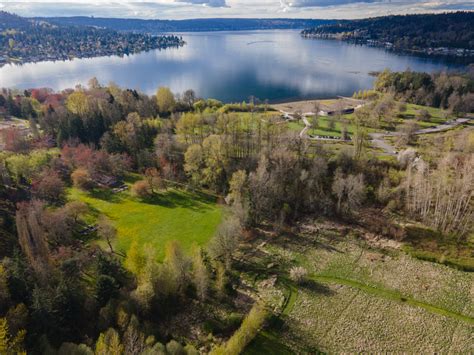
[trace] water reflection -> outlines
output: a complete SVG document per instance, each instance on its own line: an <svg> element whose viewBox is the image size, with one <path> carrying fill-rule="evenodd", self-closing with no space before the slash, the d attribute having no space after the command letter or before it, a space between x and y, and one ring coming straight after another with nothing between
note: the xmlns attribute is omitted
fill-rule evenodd
<svg viewBox="0 0 474 355"><path fill-rule="evenodd" d="M152 94L158 86L168 86L175 92L181 92L189 88L194 89L200 96L217 98L226 101L241 101L252 95L263 99L278 100L315 97L321 98L339 95L351 95L355 90L371 88L374 79L369 75L370 71L382 70L387 67L393 70L404 70L408 68L430 72L458 67L441 61L395 54L379 49L333 41L309 40L301 38L297 31L248 31L242 32L227 32L182 34L188 44L184 47L145 53L123 57L108 57L74 60L66 62L46 62L4 67L0 69L0 87L30 88L43 86L58 89L73 87L77 84L86 84L89 79L95 76L103 83L114 82L123 87L135 88Z"/></svg>

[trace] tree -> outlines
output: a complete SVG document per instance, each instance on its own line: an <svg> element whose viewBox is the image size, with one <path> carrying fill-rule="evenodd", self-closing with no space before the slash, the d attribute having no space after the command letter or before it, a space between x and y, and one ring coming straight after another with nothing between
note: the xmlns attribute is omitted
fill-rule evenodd
<svg viewBox="0 0 474 355"><path fill-rule="evenodd" d="M30 146L29 142L26 138L24 134L16 127L11 127L13 128L8 128L1 131L2 139L5 145L5 150L15 152L25 152L29 150Z"/></svg>
<svg viewBox="0 0 474 355"><path fill-rule="evenodd" d="M290 279L298 284L303 284L306 280L308 273L308 271L304 268L299 266L295 266L290 269Z"/></svg>
<svg viewBox="0 0 474 355"><path fill-rule="evenodd" d="M203 183L203 179L202 172L204 168L204 154L203 150L201 146L197 144L192 144L194 145L189 146L185 154L185 160L184 169L187 174L191 177L191 180L194 185L198 186Z"/></svg>
<svg viewBox="0 0 474 355"><path fill-rule="evenodd" d="M26 354L23 349L23 345L26 333L26 330L20 330L13 338L10 333L8 323L6 318L0 318L0 354Z"/></svg>
<svg viewBox="0 0 474 355"><path fill-rule="evenodd" d="M229 161L225 150L225 146L221 137L217 135L212 135L203 140L203 154L205 165L203 172L204 182L218 190L223 190L226 183L226 171L228 167Z"/></svg>
<svg viewBox="0 0 474 355"><path fill-rule="evenodd" d="M96 343L95 354L98 355L120 355L124 354L124 347L121 342L120 337L118 333L115 329L111 328L104 333L101 333Z"/></svg>
<svg viewBox="0 0 474 355"><path fill-rule="evenodd" d="M71 94L68 97L66 101L66 106L70 112L71 112L80 116L84 116L86 113L88 109L88 99L86 95L83 91L76 91Z"/></svg>
<svg viewBox="0 0 474 355"><path fill-rule="evenodd" d="M67 203L64 208L65 208L67 215L72 219L74 223L78 223L80 217L84 216L89 210L89 209L86 203L81 201L72 201L68 203Z"/></svg>
<svg viewBox="0 0 474 355"><path fill-rule="evenodd" d="M193 278L192 280L196 289L197 294L199 299L202 301L206 300L208 290L209 282L208 271L203 258L203 252L201 248L197 248L194 253L193 260Z"/></svg>
<svg viewBox="0 0 474 355"><path fill-rule="evenodd" d="M431 168L422 160L415 161L408 165L405 181L403 185L405 189L405 205L406 211L426 224L445 234L454 233L461 239L473 229L474 213L472 206L474 175L474 158L471 154L466 156L461 154L457 155L447 153L439 162L435 168Z"/></svg>
<svg viewBox="0 0 474 355"><path fill-rule="evenodd" d="M360 207L364 200L365 200L366 192L362 174L344 176L340 170L337 170L334 179L332 190L337 199L337 212L342 213L351 214L356 208Z"/></svg>
<svg viewBox="0 0 474 355"><path fill-rule="evenodd" d="M167 353L170 355L187 355L187 353L184 349L184 348L181 344L174 340L171 340L171 341L167 343L166 348Z"/></svg>
<svg viewBox="0 0 474 355"><path fill-rule="evenodd" d="M356 124L353 137L354 151L354 158L358 160L362 158L363 157L368 146L368 136L367 129L358 124Z"/></svg>
<svg viewBox="0 0 474 355"><path fill-rule="evenodd" d="M110 276L106 275L99 275L97 279L96 286L96 290L95 292L97 301L98 301L100 306L106 305L108 301L118 295L119 286L114 278Z"/></svg>
<svg viewBox="0 0 474 355"><path fill-rule="evenodd" d="M191 109L192 109L194 104L196 101L196 96L195 92L191 89L184 91L182 98L183 102Z"/></svg>
<svg viewBox="0 0 474 355"><path fill-rule="evenodd" d="M160 87L157 92L156 95L157 102L160 112L164 113L168 113L172 111L174 108L176 104L174 96L170 89L165 87Z"/></svg>
<svg viewBox="0 0 474 355"><path fill-rule="evenodd" d="M226 200L228 204L234 204L241 203L246 196L247 180L247 173L243 170L238 170L233 174L229 183L229 193L227 196Z"/></svg>
<svg viewBox="0 0 474 355"><path fill-rule="evenodd" d="M164 185L159 172L156 168L147 168L144 175L147 182L151 190L152 194L156 192L157 190L162 189Z"/></svg>
<svg viewBox="0 0 474 355"><path fill-rule="evenodd" d="M145 251L145 265L140 275L137 276L138 282L137 287L133 293L133 297L137 302L143 314L148 314L152 306L152 303L156 295L155 288L158 283L157 279L159 279L161 271L156 262L156 254L154 248L149 245L145 245L144 249ZM161 292L163 291L164 283L159 284Z"/></svg>
<svg viewBox="0 0 474 355"><path fill-rule="evenodd" d="M335 131L336 127L336 120L335 116L328 116L327 119L328 129L331 131Z"/></svg>
<svg viewBox="0 0 474 355"><path fill-rule="evenodd" d="M111 253L113 254L117 254L121 256L125 256L121 253L118 253L114 251L113 245L113 241L115 240L117 235L117 231L116 229L111 222L106 216L102 215L99 217L98 224L98 232L99 236L105 239L109 247Z"/></svg>
<svg viewBox="0 0 474 355"><path fill-rule="evenodd" d="M33 192L38 198L54 203L58 203L65 200L65 185L56 172L48 170L44 173L43 173L39 179L33 182L32 187Z"/></svg>
<svg viewBox="0 0 474 355"><path fill-rule="evenodd" d="M132 273L137 276L141 274L146 264L146 259L143 253L143 250L140 249L137 241L133 240L127 253L125 261L125 267Z"/></svg>
<svg viewBox="0 0 474 355"><path fill-rule="evenodd" d="M153 195L153 191L148 181L146 180L141 180L134 183L131 190L133 195L139 198L144 199L151 197Z"/></svg>
<svg viewBox="0 0 474 355"><path fill-rule="evenodd" d="M240 224L236 218L229 218L220 225L216 234L211 241L209 246L209 250L210 254L214 260L218 260L223 262L227 270L231 268L233 256L238 246L238 240L240 236L241 232Z"/></svg>
<svg viewBox="0 0 474 355"><path fill-rule="evenodd" d="M310 126L312 130L313 136L315 132L319 127L319 114L316 113L312 116L311 116L309 120Z"/></svg>
<svg viewBox="0 0 474 355"><path fill-rule="evenodd" d="M407 121L401 125L400 124L397 128L399 133L399 137L398 142L401 145L413 145L416 141L416 137L417 139L416 133L419 129L419 125L414 121Z"/></svg>
<svg viewBox="0 0 474 355"><path fill-rule="evenodd" d="M95 184L94 183L89 173L89 171L83 168L77 168L71 175L71 179L73 183L74 186L80 189L87 190L89 190L93 188Z"/></svg>
<svg viewBox="0 0 474 355"><path fill-rule="evenodd" d="M171 241L166 244L165 251L165 255L164 264L167 269L170 273L171 279L175 287L173 287L176 291L178 295L183 295L189 281L188 276L191 264L189 259L185 255L182 249L179 244L175 241Z"/></svg>
<svg viewBox="0 0 474 355"><path fill-rule="evenodd" d="M426 110L424 109L420 109L422 110L419 110L416 116L416 119L421 121L426 122L430 121L431 117L432 117L430 113Z"/></svg>
<svg viewBox="0 0 474 355"><path fill-rule="evenodd" d="M5 268L1 263L0 266L0 311L3 315L3 311L7 309L10 303L10 292L8 286L8 276Z"/></svg>
<svg viewBox="0 0 474 355"><path fill-rule="evenodd" d="M19 204L16 216L16 221L19 243L30 264L41 281L46 283L51 270L51 263L49 249L45 233L43 229L41 220L44 207L42 203L35 201L32 202Z"/></svg>

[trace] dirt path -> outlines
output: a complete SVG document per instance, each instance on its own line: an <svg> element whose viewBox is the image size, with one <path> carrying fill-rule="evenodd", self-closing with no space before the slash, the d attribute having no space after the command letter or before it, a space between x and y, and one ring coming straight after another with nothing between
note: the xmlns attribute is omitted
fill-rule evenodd
<svg viewBox="0 0 474 355"><path fill-rule="evenodd" d="M384 137L389 136L394 136L382 133L372 133L368 135L370 136L372 141L372 145L376 148L383 150L384 154L392 156L397 156L397 152L395 147L389 144L384 138Z"/></svg>

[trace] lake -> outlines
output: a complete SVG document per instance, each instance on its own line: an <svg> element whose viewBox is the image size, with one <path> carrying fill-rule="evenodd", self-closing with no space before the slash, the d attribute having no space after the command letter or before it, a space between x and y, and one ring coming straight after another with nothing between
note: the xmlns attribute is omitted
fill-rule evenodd
<svg viewBox="0 0 474 355"><path fill-rule="evenodd" d="M152 51L124 57L105 57L64 61L9 65L0 68L0 87L20 88L49 87L58 90L73 87L77 84L86 84L90 78L97 77L101 83L106 84L112 81L122 87L133 88L149 94L154 93L159 86L168 86L177 94L191 88L201 97L210 97L229 102L246 100L251 96L276 102L297 99L333 97L339 95L352 95L354 91L371 88L374 80L368 73L389 68L393 70L436 71L461 68L440 59L432 59L392 53L381 49L335 41L304 39L294 30L218 32L204 33L186 33L182 34L187 43L184 47Z"/></svg>

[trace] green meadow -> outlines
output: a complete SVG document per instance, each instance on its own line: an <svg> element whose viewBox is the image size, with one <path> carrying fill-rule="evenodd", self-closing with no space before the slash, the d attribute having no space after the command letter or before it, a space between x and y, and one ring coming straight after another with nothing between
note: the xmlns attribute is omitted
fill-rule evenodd
<svg viewBox="0 0 474 355"><path fill-rule="evenodd" d="M69 199L85 202L91 210L90 219L91 224L101 213L109 218L117 229L118 234L115 247L122 252L127 251L134 240L138 241L139 245L149 245L155 248L158 257L162 259L164 255L164 247L168 241L177 240L186 251L195 245L204 246L214 234L221 220L223 212L221 207L217 204L215 198L198 193L175 189L171 189L156 194L153 198L146 200L141 200L132 196L129 191L115 194L110 191L97 190L90 192L85 192L73 187L69 193Z"/></svg>

